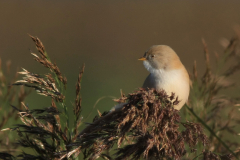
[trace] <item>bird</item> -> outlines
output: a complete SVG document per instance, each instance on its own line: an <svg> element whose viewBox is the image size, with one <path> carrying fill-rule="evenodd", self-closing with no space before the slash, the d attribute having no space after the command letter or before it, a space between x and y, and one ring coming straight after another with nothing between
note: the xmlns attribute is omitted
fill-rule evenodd
<svg viewBox="0 0 240 160"><path fill-rule="evenodd" d="M175 109L180 110L187 101L189 96L190 88L190 84L189 75L186 69L182 63L180 59L174 50L170 47L166 45L154 45L149 48L139 60L143 61L143 64L145 67L150 73L145 80L143 84L142 88L148 89L149 88L153 88L157 90L158 91L164 90L167 94L167 95L171 95L173 93L177 96L180 101L176 106L174 106Z"/></svg>

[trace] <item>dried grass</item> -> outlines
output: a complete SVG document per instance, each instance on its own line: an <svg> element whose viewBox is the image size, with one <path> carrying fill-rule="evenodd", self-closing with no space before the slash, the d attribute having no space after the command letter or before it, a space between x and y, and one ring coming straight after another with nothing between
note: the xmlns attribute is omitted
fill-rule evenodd
<svg viewBox="0 0 240 160"><path fill-rule="evenodd" d="M233 37L229 42L221 55L215 53L216 63L216 70L212 70L212 65L210 61L208 48L206 43L203 39L204 52L205 54L206 70L203 76L200 78L197 73L196 61L194 64L193 72L191 75L192 83L192 87L188 105L186 109L185 115L189 121L197 121L201 122L204 127L208 132L209 142L209 146L207 149L212 152L225 154L230 153L237 158L239 153L240 152L236 150L240 143L240 141L233 140L233 136L238 139L237 135L239 131L238 127L237 127L239 119L237 115L239 111L235 104L239 104L239 91L238 84L231 81L230 76L240 70L239 43L239 37ZM204 152L204 156L209 155L210 157L215 154L208 152ZM225 94L227 91L232 93L231 97ZM229 66L226 70L224 66ZM209 158L211 159L215 159L217 158ZM203 148L199 148L200 150Z"/></svg>

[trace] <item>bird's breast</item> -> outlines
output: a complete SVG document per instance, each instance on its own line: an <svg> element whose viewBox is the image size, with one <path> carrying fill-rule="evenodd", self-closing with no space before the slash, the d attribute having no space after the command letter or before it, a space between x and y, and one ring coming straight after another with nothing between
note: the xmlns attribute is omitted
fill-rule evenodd
<svg viewBox="0 0 240 160"><path fill-rule="evenodd" d="M184 67L184 69L170 70L172 71L159 70L159 72L155 72L150 74L147 78L144 83L143 88L154 88L158 90L162 90L162 89L166 91L169 96L173 91L180 101L180 103L174 108L178 109L182 109L180 108L184 105L188 98L189 94L189 77L187 72Z"/></svg>

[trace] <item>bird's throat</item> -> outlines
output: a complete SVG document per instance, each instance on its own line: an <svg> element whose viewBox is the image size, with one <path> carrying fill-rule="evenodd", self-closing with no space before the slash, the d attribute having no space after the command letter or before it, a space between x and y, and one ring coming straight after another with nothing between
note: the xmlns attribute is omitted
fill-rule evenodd
<svg viewBox="0 0 240 160"><path fill-rule="evenodd" d="M157 69L151 66L151 64L147 61L143 61L144 67L153 75L157 77L162 75L164 71L164 69Z"/></svg>

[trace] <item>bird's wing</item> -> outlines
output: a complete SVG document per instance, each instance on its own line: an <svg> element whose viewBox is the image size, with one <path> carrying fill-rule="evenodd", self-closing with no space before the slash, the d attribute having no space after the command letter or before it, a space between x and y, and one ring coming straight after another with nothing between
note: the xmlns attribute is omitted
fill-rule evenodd
<svg viewBox="0 0 240 160"><path fill-rule="evenodd" d="M142 87L143 88L155 88L155 86L156 88L154 79L151 74L152 73L150 73L147 78L146 78Z"/></svg>

